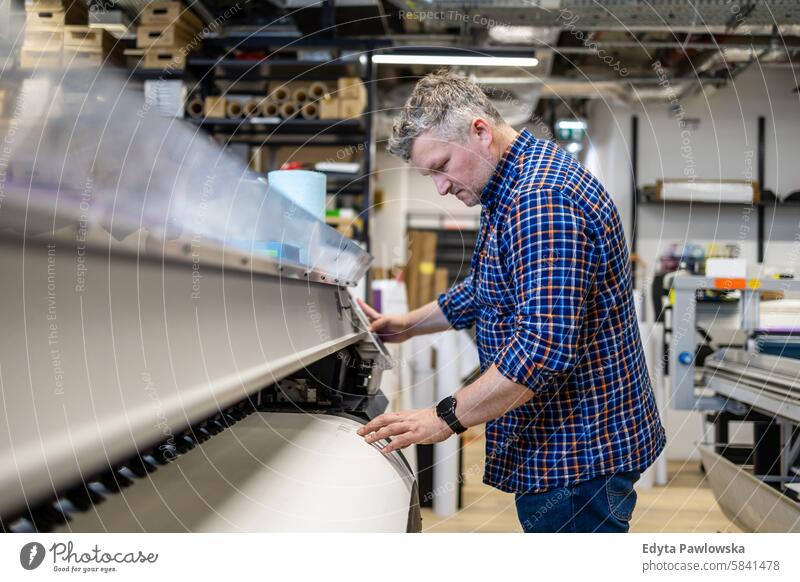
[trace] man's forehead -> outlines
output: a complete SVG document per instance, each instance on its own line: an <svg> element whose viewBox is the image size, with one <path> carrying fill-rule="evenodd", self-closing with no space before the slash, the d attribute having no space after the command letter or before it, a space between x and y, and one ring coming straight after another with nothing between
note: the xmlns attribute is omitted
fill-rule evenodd
<svg viewBox="0 0 800 582"><path fill-rule="evenodd" d="M417 137L413 142L410 154L411 160L415 165L421 168L431 168L438 159L446 156L450 144L437 135L427 132Z"/></svg>

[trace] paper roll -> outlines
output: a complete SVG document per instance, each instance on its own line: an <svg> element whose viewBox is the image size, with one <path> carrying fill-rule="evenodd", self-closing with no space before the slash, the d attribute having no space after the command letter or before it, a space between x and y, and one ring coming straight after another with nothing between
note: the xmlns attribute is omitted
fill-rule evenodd
<svg viewBox="0 0 800 582"><path fill-rule="evenodd" d="M246 101L244 105L244 115L247 117L251 117L258 116L261 108L261 104L260 100L256 99L251 99Z"/></svg>
<svg viewBox="0 0 800 582"><path fill-rule="evenodd" d="M279 103L284 101L290 98L289 92L285 86L280 86L282 87L275 88L271 96L270 95L271 99Z"/></svg>
<svg viewBox="0 0 800 582"><path fill-rule="evenodd" d="M188 116L195 119L203 117L204 111L204 102L199 96L195 96L187 103L186 110Z"/></svg>
<svg viewBox="0 0 800 582"><path fill-rule="evenodd" d="M239 101L229 100L226 104L225 111L226 117L231 118L240 118L243 114L243 110L242 105Z"/></svg>
<svg viewBox="0 0 800 582"><path fill-rule="evenodd" d="M298 111L297 103L290 101L288 101L281 104L279 110L280 116L287 119L292 117L296 115Z"/></svg>
<svg viewBox="0 0 800 582"><path fill-rule="evenodd" d="M279 170L269 172L268 179L270 191L279 193L299 206L320 220L325 222L325 205L327 188L325 174L318 172L302 170Z"/></svg>
<svg viewBox="0 0 800 582"><path fill-rule="evenodd" d="M277 117L279 114L279 105L273 101L267 99L262 102L262 107L261 112L263 116L268 117Z"/></svg>
<svg viewBox="0 0 800 582"><path fill-rule="evenodd" d="M306 103L301 110L301 114L304 119L316 119L318 115L318 106L314 103Z"/></svg>
<svg viewBox="0 0 800 582"><path fill-rule="evenodd" d="M315 82L310 85L309 90L309 95L312 100L317 100L323 98L327 93L327 87L324 83L320 82Z"/></svg>
<svg viewBox="0 0 800 582"><path fill-rule="evenodd" d="M292 97L293 100L298 103L302 103L309 99L309 94L306 88L302 87L294 90Z"/></svg>

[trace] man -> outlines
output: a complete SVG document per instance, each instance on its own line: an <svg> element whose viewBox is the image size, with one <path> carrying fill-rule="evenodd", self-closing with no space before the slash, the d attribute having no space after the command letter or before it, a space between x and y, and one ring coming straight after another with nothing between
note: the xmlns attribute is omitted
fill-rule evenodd
<svg viewBox="0 0 800 582"><path fill-rule="evenodd" d="M388 341L403 341L416 335L475 325L483 375L434 408L382 414L358 431L370 443L390 438L386 452L417 443L437 443L476 424L486 423L486 462L484 482L516 496L517 513L525 532L627 532L635 501L634 483L662 450L666 442L647 371L632 300L630 262L617 208L598 180L555 144L534 138L526 129L518 133L505 123L483 92L469 80L441 70L420 80L395 123L388 150L432 178L441 196L452 194L468 206L482 205L481 227L468 276L435 301L405 315L384 316L362 303L374 330Z"/></svg>

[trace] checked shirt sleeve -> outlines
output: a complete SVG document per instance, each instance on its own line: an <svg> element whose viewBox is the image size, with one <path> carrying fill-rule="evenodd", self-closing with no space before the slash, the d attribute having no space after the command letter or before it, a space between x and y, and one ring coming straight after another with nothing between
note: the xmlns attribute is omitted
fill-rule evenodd
<svg viewBox="0 0 800 582"><path fill-rule="evenodd" d="M458 330L473 326L477 315L477 310L474 295L473 278L471 274L452 287L446 292L441 294L438 299L438 305L453 328Z"/></svg>
<svg viewBox="0 0 800 582"><path fill-rule="evenodd" d="M522 191L515 207L511 209L504 235L504 247L508 249L506 264L511 273L516 299L516 328L514 336L498 353L494 363L503 376L534 391L539 391L550 376L566 373L577 364L580 335L586 309L586 298L596 272L594 244L585 231L585 223L580 213L560 191L553 190Z"/></svg>

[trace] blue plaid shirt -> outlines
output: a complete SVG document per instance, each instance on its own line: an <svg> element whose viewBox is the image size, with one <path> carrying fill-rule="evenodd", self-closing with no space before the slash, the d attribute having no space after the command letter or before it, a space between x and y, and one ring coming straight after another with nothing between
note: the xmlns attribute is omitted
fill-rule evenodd
<svg viewBox="0 0 800 582"><path fill-rule="evenodd" d="M481 195L481 226L469 276L439 297L439 305L453 327L460 329L475 325L482 372L494 364L504 377L530 388L534 395L527 403L487 423L485 483L510 493L541 491L574 484L613 472L646 469L663 449L666 440L648 374L632 298L630 260L618 211L600 182L563 150L522 130L505 153Z"/></svg>

